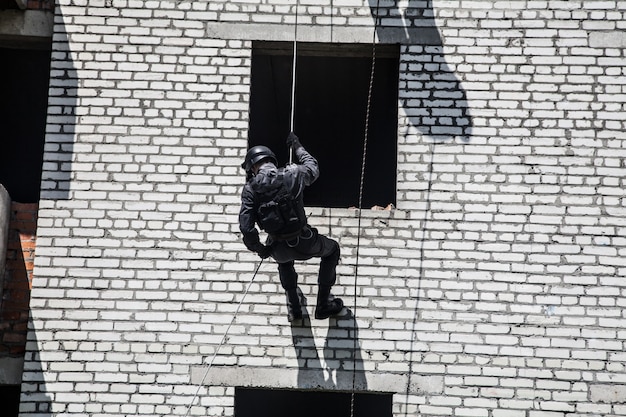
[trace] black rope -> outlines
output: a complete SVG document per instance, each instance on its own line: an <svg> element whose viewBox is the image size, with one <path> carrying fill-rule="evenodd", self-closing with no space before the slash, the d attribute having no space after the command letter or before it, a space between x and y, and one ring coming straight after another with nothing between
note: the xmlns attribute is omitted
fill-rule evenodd
<svg viewBox="0 0 626 417"><path fill-rule="evenodd" d="M356 383L356 371L357 363L356 359L357 345L357 327L356 322L357 318L356 314L357 304L357 285L359 261L359 255L361 232L361 215L366 162L368 138L369 132L369 122L376 61L376 32L378 27L379 13L379 6L380 0L377 0L374 19L374 29L372 39L372 60L368 91L365 121L364 139L358 201L357 216L358 216L356 254L354 277L353 312L354 325L353 334L353 359L352 388L350 406L350 417L354 417L354 410Z"/></svg>

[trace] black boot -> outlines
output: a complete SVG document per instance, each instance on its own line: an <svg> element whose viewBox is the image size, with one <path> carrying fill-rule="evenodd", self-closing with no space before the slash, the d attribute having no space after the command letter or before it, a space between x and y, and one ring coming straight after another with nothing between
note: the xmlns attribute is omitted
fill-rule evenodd
<svg viewBox="0 0 626 417"><path fill-rule="evenodd" d="M291 322L302 319L302 313L300 301L298 294L297 289L291 289L286 291L287 301L288 321Z"/></svg>
<svg viewBox="0 0 626 417"><path fill-rule="evenodd" d="M330 293L331 287L324 286L320 286L318 289L317 306L316 304L315 319L325 319L338 314L342 309L344 305L342 300L340 298L336 298Z"/></svg>

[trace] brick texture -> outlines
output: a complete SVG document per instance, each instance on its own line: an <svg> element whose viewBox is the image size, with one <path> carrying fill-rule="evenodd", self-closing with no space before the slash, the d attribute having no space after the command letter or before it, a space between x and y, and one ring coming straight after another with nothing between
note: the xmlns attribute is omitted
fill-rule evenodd
<svg viewBox="0 0 626 417"><path fill-rule="evenodd" d="M378 38L400 42L397 183L397 207L391 211L363 211L360 224L354 210L310 207L310 223L340 242L343 251L335 293L343 297L354 315L290 328L274 264L263 263L223 346L219 345L259 261L241 243L236 220L244 178L239 166L247 148L252 40L289 40L296 9L292 1L211 1L66 0L58 2L53 43L47 132L21 411L21 416L50 415L76 416L185 415L199 383L204 382L189 415L234 416L234 386L299 389L319 380L324 389L347 389L351 373L358 373L359 390L392 391L394 416L576 417L625 416L626 285L626 183L624 1L460 0L425 2L380 2ZM374 29L370 1L300 1L298 21L303 39L371 39ZM309 301L308 313L315 298L317 262L305 262L299 269L302 292ZM213 372L202 382L202 372L219 347Z"/></svg>
<svg viewBox="0 0 626 417"><path fill-rule="evenodd" d="M27 9L34 10L54 10L54 4L55 4L54 0L28 0L27 5Z"/></svg>
<svg viewBox="0 0 626 417"><path fill-rule="evenodd" d="M14 9L18 10L22 7L24 7L22 4L25 3L25 7L28 10L54 10L54 0L28 0L25 2L20 2L20 6L15 0L0 0L0 9Z"/></svg>
<svg viewBox="0 0 626 417"><path fill-rule="evenodd" d="M23 355L25 350L31 286L34 263L34 256L36 240L37 204L31 204L12 202L11 207L11 216L9 226L6 269L4 281L2 301L0 309L0 355Z"/></svg>

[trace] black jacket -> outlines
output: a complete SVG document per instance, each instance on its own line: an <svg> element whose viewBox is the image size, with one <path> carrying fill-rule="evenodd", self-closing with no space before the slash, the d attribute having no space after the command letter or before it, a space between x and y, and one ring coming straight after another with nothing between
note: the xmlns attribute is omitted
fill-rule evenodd
<svg viewBox="0 0 626 417"><path fill-rule="evenodd" d="M242 192L242 202L239 217L240 230L243 235L243 242L249 250L257 252L260 245L259 233L255 225L258 224L257 211L263 196L274 193L283 185L278 174L280 170L273 164L269 162L262 165L257 174L247 181ZM303 217L306 218L304 213L303 192L304 188L314 182L319 176L319 169L317 160L302 147L295 149L297 164L287 165L283 170L282 181L289 185L290 193L297 198L299 209Z"/></svg>

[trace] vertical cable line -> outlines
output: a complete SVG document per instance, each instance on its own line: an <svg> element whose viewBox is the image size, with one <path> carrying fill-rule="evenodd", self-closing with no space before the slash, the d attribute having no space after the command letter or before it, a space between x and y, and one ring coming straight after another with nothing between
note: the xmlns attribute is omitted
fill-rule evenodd
<svg viewBox="0 0 626 417"><path fill-rule="evenodd" d="M298 21L298 5L300 1L296 0L295 9L295 19L294 30L293 49L292 72L291 99L290 106L290 132L294 132L295 110L295 102L296 80L297 51L297 43ZM290 146L289 151L289 165L293 160L292 149Z"/></svg>
<svg viewBox="0 0 626 417"><path fill-rule="evenodd" d="M358 216L357 231L356 258L355 262L354 281L353 306L354 311L353 348L353 357L352 388L350 406L350 417L354 417L354 410L356 383L356 368L357 364L356 357L357 348L356 323L357 317L356 313L357 305L357 285L359 261L359 253L361 233L361 214L366 162L368 138L369 134L369 123L376 62L376 32L378 27L379 13L379 6L380 0L377 0L374 19L374 28L372 38L372 59L368 91L365 121L365 125L363 150L359 189L358 207L357 218Z"/></svg>

